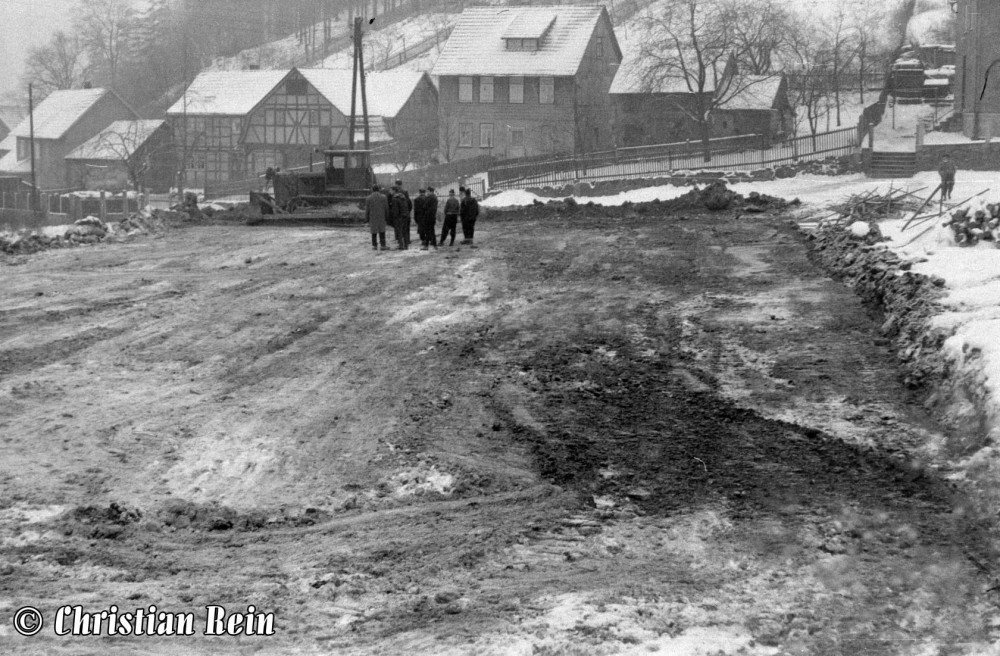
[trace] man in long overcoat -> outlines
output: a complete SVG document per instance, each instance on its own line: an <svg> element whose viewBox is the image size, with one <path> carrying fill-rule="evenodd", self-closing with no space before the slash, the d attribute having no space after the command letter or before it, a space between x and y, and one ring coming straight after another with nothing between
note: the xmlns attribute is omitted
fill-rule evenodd
<svg viewBox="0 0 1000 656"><path fill-rule="evenodd" d="M393 195L391 203L391 216L393 217L399 243L399 249L404 250L408 249L410 242L410 202L398 188Z"/></svg>
<svg viewBox="0 0 1000 656"><path fill-rule="evenodd" d="M367 197L365 209L366 213L366 219L369 224L373 249L378 250L380 245L382 250L387 250L385 235L389 210L387 198L379 189L378 185L375 185L371 194Z"/></svg>

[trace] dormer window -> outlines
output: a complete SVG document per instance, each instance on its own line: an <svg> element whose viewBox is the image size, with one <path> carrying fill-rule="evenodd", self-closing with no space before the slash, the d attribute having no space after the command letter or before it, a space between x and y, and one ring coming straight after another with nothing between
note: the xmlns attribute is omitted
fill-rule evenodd
<svg viewBox="0 0 1000 656"><path fill-rule="evenodd" d="M510 51L538 51L542 41L551 28L557 18L554 14L530 8L525 8L517 14L500 36L505 40L506 49Z"/></svg>
<svg viewBox="0 0 1000 656"><path fill-rule="evenodd" d="M537 51L539 42L538 38L509 38L504 40L506 41L506 49L509 51Z"/></svg>

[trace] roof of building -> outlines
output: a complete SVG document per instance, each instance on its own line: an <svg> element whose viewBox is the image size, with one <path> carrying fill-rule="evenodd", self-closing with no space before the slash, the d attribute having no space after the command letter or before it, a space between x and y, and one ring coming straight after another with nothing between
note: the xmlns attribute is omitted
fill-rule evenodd
<svg viewBox="0 0 1000 656"><path fill-rule="evenodd" d="M637 57L630 57L621 63L612 82L609 93L614 95L633 94L662 93L686 94L691 92L687 81L683 76L670 74L658 75L649 74L649 68ZM711 92L715 90L714 80L707 79L705 85L704 92Z"/></svg>
<svg viewBox="0 0 1000 656"><path fill-rule="evenodd" d="M508 38L537 39L542 37L552 25L556 18L554 13L548 11L544 12L519 12L503 31L502 38Z"/></svg>
<svg viewBox="0 0 1000 656"><path fill-rule="evenodd" d="M719 105L720 110L769 110L773 108L782 83L782 78L777 76L743 75L735 78L729 89L735 89L731 96Z"/></svg>
<svg viewBox="0 0 1000 656"><path fill-rule="evenodd" d="M217 71L200 73L188 87L184 95L166 111L167 115L180 115L185 113L192 115L245 116L289 73L285 70Z"/></svg>
<svg viewBox="0 0 1000 656"><path fill-rule="evenodd" d="M102 160L119 161L129 158L142 146L146 143L153 134L166 123L162 120L128 120L114 122L98 134L79 146L67 155L65 159L82 160Z"/></svg>
<svg viewBox="0 0 1000 656"><path fill-rule="evenodd" d="M98 88L94 89L58 90L52 92L33 110L34 135L36 139L61 139L70 128L95 104L108 93L114 93L107 89ZM20 137L29 137L31 133L31 118L26 116L10 133Z"/></svg>
<svg viewBox="0 0 1000 656"><path fill-rule="evenodd" d="M30 157L20 161L17 159L16 144L16 137L10 136L1 143L5 149L8 144L10 147L10 151L0 157L0 173L30 173Z"/></svg>
<svg viewBox="0 0 1000 656"><path fill-rule="evenodd" d="M431 73L436 76L473 75L508 75L571 76L576 74L598 21L608 14L602 6L566 6L508 6L472 7L465 9L440 54ZM505 40L509 29L519 30L538 29L550 16L555 16L544 38L540 40L538 51L507 50ZM620 49L611 30L611 40L620 58Z"/></svg>
<svg viewBox="0 0 1000 656"><path fill-rule="evenodd" d="M369 116L369 143L372 145L387 143L393 141L393 137L389 133L384 120L381 116ZM364 133L363 123L359 121L355 128L355 143L363 145Z"/></svg>
<svg viewBox="0 0 1000 656"><path fill-rule="evenodd" d="M401 70L372 71L365 74L366 97L369 116L395 117L413 94L418 84L427 76L425 72ZM353 69L298 69L308 82L344 115L350 115ZM356 112L361 113L361 100L359 91Z"/></svg>

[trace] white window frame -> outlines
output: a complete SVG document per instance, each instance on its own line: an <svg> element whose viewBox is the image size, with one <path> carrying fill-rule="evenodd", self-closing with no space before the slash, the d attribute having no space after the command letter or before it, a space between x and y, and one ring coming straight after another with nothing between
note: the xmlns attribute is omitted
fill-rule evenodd
<svg viewBox="0 0 1000 656"><path fill-rule="evenodd" d="M604 36L598 36L596 40L596 55L597 59L603 59L604 53Z"/></svg>
<svg viewBox="0 0 1000 656"><path fill-rule="evenodd" d="M509 78L509 103L516 104L524 104L524 76L513 76ZM514 89L518 90L516 94Z"/></svg>
<svg viewBox="0 0 1000 656"><path fill-rule="evenodd" d="M479 102L485 104L494 103L494 92L495 88L494 81L494 77L490 76L480 76L479 93Z"/></svg>
<svg viewBox="0 0 1000 656"><path fill-rule="evenodd" d="M471 122L463 122L459 124L459 147L473 147L473 133L475 124Z"/></svg>
<svg viewBox="0 0 1000 656"><path fill-rule="evenodd" d="M555 96L555 78L550 76L539 77L539 104L554 104ZM548 90L548 94L546 94L546 89Z"/></svg>
<svg viewBox="0 0 1000 656"><path fill-rule="evenodd" d="M30 155L30 139L22 137L16 137L16 157L18 161L23 161L29 159Z"/></svg>
<svg viewBox="0 0 1000 656"><path fill-rule="evenodd" d="M480 148L491 148L495 147L494 123L480 123Z"/></svg>
<svg viewBox="0 0 1000 656"><path fill-rule="evenodd" d="M474 102L474 95L473 93L474 81L472 76L459 76L458 81L458 101L461 103L470 103ZM463 95L463 90L467 91L467 93Z"/></svg>

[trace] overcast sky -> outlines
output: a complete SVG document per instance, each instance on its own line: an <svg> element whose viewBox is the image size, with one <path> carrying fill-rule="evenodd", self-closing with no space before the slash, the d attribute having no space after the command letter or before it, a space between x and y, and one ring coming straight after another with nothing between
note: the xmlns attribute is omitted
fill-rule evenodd
<svg viewBox="0 0 1000 656"><path fill-rule="evenodd" d="M75 0L0 0L0 98L15 90L20 81L23 61L29 48L46 42L55 31L69 27L71 9L76 4Z"/></svg>

